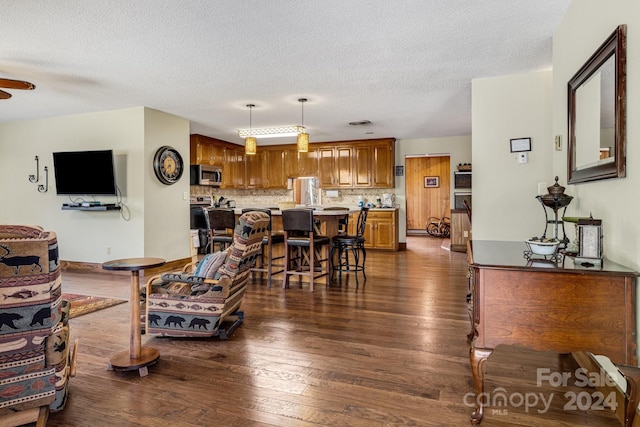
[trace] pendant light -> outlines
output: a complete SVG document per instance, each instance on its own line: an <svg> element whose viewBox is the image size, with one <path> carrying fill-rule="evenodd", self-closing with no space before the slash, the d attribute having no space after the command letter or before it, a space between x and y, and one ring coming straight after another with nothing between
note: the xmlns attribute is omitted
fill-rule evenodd
<svg viewBox="0 0 640 427"><path fill-rule="evenodd" d="M308 100L305 98L299 98L298 100L301 104L301 109L302 113L301 118L301 123L302 131L298 134L297 139L297 152L308 152L309 146L309 135L304 127L304 104Z"/></svg>
<svg viewBox="0 0 640 427"><path fill-rule="evenodd" d="M245 106L249 107L250 113L250 126L249 131L250 129L249 135L245 139L245 155L255 155L257 150L257 142L255 137L251 135L252 121L252 108L256 106L253 104L248 104Z"/></svg>

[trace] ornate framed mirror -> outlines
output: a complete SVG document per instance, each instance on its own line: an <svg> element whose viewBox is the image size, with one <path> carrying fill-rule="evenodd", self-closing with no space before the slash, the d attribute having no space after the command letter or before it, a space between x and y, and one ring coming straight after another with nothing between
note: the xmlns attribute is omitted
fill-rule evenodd
<svg viewBox="0 0 640 427"><path fill-rule="evenodd" d="M626 132L626 25L620 25L586 62L571 79L568 84L568 183L572 184L605 179L625 177L626 171L626 160L625 156Z"/></svg>

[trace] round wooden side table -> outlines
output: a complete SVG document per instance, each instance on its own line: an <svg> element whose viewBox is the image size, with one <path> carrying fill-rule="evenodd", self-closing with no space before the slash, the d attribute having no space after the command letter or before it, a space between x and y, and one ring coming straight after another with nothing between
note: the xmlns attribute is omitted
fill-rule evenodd
<svg viewBox="0 0 640 427"><path fill-rule="evenodd" d="M130 310L130 343L129 350L125 350L117 353L110 358L110 366L115 370L129 371L130 370L138 370L140 376L144 376L148 375L148 366L156 363L160 356L158 350L151 347L142 347L141 340L139 272L144 269L158 267L165 264L165 260L161 258L154 258L145 257L141 258L128 258L109 261L102 264L103 270L118 270L131 271Z"/></svg>

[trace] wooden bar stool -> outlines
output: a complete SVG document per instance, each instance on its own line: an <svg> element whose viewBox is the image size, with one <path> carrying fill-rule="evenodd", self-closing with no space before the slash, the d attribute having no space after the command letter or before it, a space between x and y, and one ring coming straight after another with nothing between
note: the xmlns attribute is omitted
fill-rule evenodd
<svg viewBox="0 0 640 427"><path fill-rule="evenodd" d="M362 207L358 216L355 235L344 234L333 237L332 241L331 258L333 261L337 250L338 255L338 263L333 265L331 273L331 278L333 281L334 273L338 270L340 281L342 277L342 272L355 273L356 285L358 287L358 272L362 272L365 282L366 280L365 265L366 257L365 240L364 235L369 208ZM352 261L350 260L349 253L351 253Z"/></svg>
<svg viewBox="0 0 640 427"><path fill-rule="evenodd" d="M300 284L303 276L309 277L310 291L314 291L314 280L324 276L329 276L331 269L331 259L329 255L329 249L330 239L325 236L316 235L314 231L313 209L287 209L281 212L284 232L285 250L284 275L283 288L287 288L289 275L298 275ZM295 251L295 255L291 254Z"/></svg>
<svg viewBox="0 0 640 427"><path fill-rule="evenodd" d="M216 243L219 247L219 250L223 250L230 246L233 240L233 233L236 223L235 214L233 209L223 209L211 207L204 207L205 219L209 233L209 240L208 245L210 253L214 253Z"/></svg>
<svg viewBox="0 0 640 427"><path fill-rule="evenodd" d="M284 272L284 266L283 262L278 260L284 260L285 255L273 256L273 245L284 244L284 234L279 232L273 232L272 227L271 209L259 209L245 208L241 212L257 211L266 213L269 217L269 225L267 231L262 240L262 256L257 258L255 267L250 270L253 272L260 272L262 277L263 273L266 273L267 277L267 287L271 288L272 282L272 276Z"/></svg>

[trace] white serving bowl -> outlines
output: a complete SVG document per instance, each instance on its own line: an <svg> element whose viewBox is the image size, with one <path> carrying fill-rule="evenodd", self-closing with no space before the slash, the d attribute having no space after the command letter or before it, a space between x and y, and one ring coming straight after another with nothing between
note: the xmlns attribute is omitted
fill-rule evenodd
<svg viewBox="0 0 640 427"><path fill-rule="evenodd" d="M526 243L533 254L542 255L552 255L556 252L560 242L557 241L553 242L547 242L527 240Z"/></svg>

